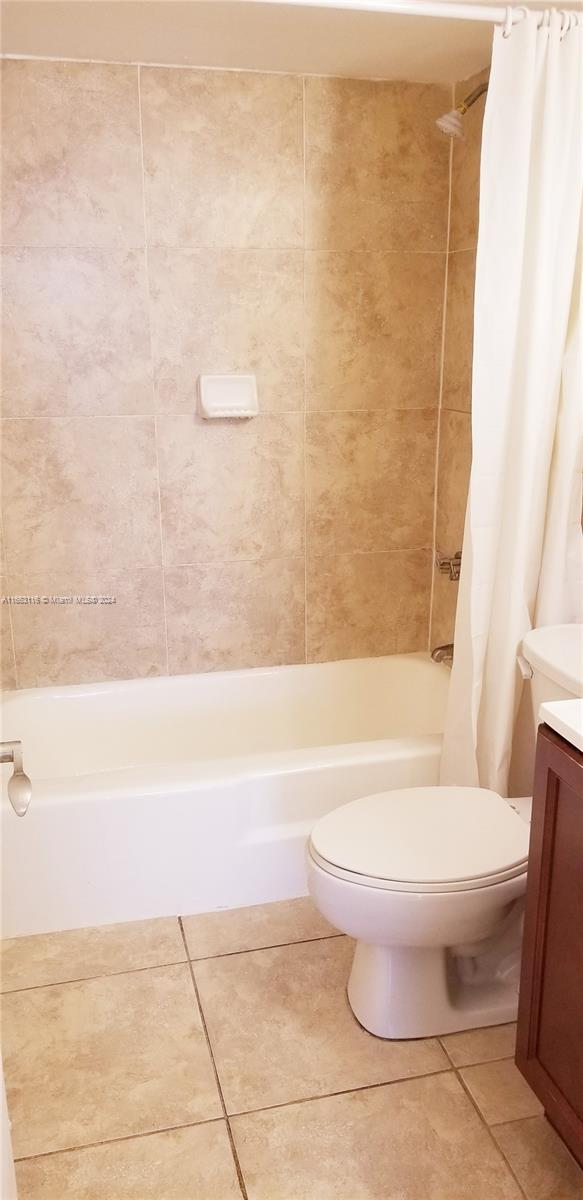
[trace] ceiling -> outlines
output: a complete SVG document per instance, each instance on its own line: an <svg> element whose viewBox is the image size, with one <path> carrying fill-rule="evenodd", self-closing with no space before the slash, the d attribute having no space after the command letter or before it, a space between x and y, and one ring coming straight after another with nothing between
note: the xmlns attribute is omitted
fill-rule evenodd
<svg viewBox="0 0 583 1200"><path fill-rule="evenodd" d="M2 0L2 53L9 55L249 69L447 83L466 78L489 63L493 26L483 22L428 18L304 6L294 3L247 0ZM566 0L546 0L559 6Z"/></svg>
<svg viewBox="0 0 583 1200"><path fill-rule="evenodd" d="M493 27L485 23L422 18L241 0L3 0L2 9L2 53L10 55L205 66L435 82L448 82L468 76L489 63Z"/></svg>

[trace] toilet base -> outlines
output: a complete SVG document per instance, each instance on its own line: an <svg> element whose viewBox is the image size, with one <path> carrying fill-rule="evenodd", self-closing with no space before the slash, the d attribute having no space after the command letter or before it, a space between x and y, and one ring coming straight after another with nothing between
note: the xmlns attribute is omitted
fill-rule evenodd
<svg viewBox="0 0 583 1200"><path fill-rule="evenodd" d="M457 956L444 947L373 946L358 940L347 988L348 999L354 1015L363 1027L376 1036L389 1039L406 1039L432 1036L514 1021L517 1015L518 993L516 973L506 971L503 979L494 969L490 972L470 969L476 960Z"/></svg>

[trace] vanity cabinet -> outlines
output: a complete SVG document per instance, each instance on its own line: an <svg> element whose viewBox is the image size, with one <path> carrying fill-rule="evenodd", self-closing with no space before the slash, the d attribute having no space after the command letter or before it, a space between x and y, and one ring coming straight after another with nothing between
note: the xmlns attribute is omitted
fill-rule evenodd
<svg viewBox="0 0 583 1200"><path fill-rule="evenodd" d="M544 724L538 731L519 1007L516 1064L544 1106L548 1118L579 1162L583 1164L583 754Z"/></svg>

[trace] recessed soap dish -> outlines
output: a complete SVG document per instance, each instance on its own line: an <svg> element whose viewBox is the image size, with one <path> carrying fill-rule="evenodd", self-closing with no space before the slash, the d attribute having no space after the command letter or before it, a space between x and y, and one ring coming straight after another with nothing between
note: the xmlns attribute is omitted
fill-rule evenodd
<svg viewBox="0 0 583 1200"><path fill-rule="evenodd" d="M256 379L252 374L224 374L222 375L200 375L198 383L198 412L204 419L251 418L259 413Z"/></svg>

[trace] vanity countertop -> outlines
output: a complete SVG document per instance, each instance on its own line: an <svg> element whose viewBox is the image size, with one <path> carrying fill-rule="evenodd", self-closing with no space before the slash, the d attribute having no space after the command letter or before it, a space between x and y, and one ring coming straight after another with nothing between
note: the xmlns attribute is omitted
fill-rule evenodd
<svg viewBox="0 0 583 1200"><path fill-rule="evenodd" d="M577 749L583 752L583 699L570 699L543 703L539 712L539 720L545 723Z"/></svg>

